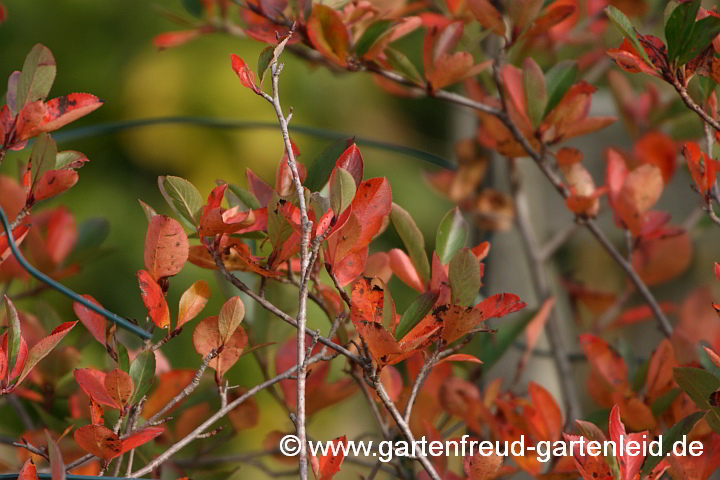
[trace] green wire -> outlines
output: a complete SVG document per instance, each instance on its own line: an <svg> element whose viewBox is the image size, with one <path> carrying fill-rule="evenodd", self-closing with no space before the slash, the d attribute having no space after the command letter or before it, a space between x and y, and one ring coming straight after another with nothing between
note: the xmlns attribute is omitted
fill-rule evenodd
<svg viewBox="0 0 720 480"><path fill-rule="evenodd" d="M144 339L151 339L153 335L138 326L110 311L89 301L75 292L44 274L28 263L20 251L11 232L9 221L3 208L0 206L0 220L1 220L8 238L9 245L13 254L22 267L29 272L32 276L68 297L112 321L122 328L132 332Z"/></svg>
<svg viewBox="0 0 720 480"><path fill-rule="evenodd" d="M120 121L78 128L53 134L54 138L58 141L64 141L81 139L133 129L156 125L173 124L181 124L220 129L279 129L277 122L263 122L188 116L169 116L135 120ZM355 142L359 145L402 154L431 164L446 169L456 170L456 165L434 154L411 147L396 144L362 137L355 137ZM314 127L290 125L288 130L301 134L331 140L337 140L353 136L348 134Z"/></svg>

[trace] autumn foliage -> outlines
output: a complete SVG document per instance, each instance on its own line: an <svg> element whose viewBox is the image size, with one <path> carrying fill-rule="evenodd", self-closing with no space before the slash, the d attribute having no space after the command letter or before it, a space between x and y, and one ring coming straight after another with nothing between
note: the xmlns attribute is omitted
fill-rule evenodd
<svg viewBox="0 0 720 480"><path fill-rule="evenodd" d="M108 224L95 220L79 225L70 209L44 203L75 187L88 156L73 150L59 151L52 133L104 105L89 93L71 93L48 99L56 74L56 61L47 46L34 45L19 71L10 71L0 119L0 163L15 152L21 160L15 175L0 175L0 280L4 293L0 319L0 400L15 409L25 428L15 436L16 463L0 459L0 468L27 480L76 474L179 479L228 477L224 463L272 477L284 474L302 479L385 478L448 480L489 480L526 475L542 480L708 480L720 465L720 305L715 300L720 268L703 236L718 237L720 122L716 92L720 76L720 13L699 1L466 0L429 3L358 0L341 4L275 0L194 0L184 2L193 20L168 15L188 28L157 35L153 43L160 49L178 48L207 34L234 35L265 44L257 60L219 51L249 102L267 103L277 120L284 152L271 179L246 168L241 182L220 179L208 193L178 175L159 176L157 188L169 207L140 202L137 214L148 219L142 257L136 259L137 298L147 310L142 320L107 311L89 292L76 293L59 284L102 255ZM407 206L394 197L390 180L365 173L372 156L351 137L332 142L317 158L299 161L303 144L291 137L292 110L281 102L282 58L292 54L337 73L367 72L381 89L393 95L450 103L472 109L474 136L456 142L453 168L427 168L425 185L455 206L435 220L435 238L428 240ZM376 441L521 440L534 449L550 441L570 446L546 462L533 452L401 457L385 463L343 452L316 454L306 445L319 439L339 448L353 440L336 408L363 404L364 438ZM567 228L544 240L536 233L528 196L534 190L559 197ZM498 231L516 231L518 254L528 268L509 272L519 289L498 290L488 270L508 268L492 247ZM590 455L576 447L582 441L648 442L663 436L661 455ZM555 267L573 247L587 264L611 263L622 278L613 289L600 272ZM69 297L74 317L65 319L36 299L51 287ZM258 444L227 457L215 451L248 431L261 432ZM597 145L598 134L621 121L633 143ZM185 335L195 351L182 352L191 368L178 368L164 355ZM251 385L231 385L231 374L240 364L259 369L261 380ZM703 445L700 456L675 455L671 443L684 437ZM696 212L677 213L671 188L694 200ZM90 366L77 347L88 343L101 348L104 359ZM281 439L290 433L299 439L298 457L280 455ZM215 271L216 285L200 279L185 283L180 272ZM293 335L278 336L254 316L266 310L268 324L289 326ZM309 327L309 303L327 320L321 330ZM543 186L529 186L523 163L539 170ZM549 357L554 374L539 376L535 365L541 355ZM492 168L507 172L508 187L489 178ZM689 277L691 268L713 281L706 286ZM0 3L0 23L12 20L12 11ZM224 297L220 310L207 307L212 295ZM598 106L613 102L615 115L600 114ZM168 300L170 291L180 294L179 304ZM315 428L321 416L332 429ZM566 246L580 229L583 240ZM504 374L487 375L496 364ZM267 292L281 286L282 298Z"/></svg>

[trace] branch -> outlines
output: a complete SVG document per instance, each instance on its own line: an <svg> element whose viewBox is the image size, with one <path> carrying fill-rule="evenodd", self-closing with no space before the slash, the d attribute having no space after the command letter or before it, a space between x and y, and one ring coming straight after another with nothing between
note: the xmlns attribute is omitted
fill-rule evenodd
<svg viewBox="0 0 720 480"><path fill-rule="evenodd" d="M408 425L392 401L389 397L382 384L377 378L373 378L373 385L385 407L391 415L402 433L409 442L414 443L415 441L414 437ZM432 480L442 480L431 463L426 456L417 456L417 459L428 474Z"/></svg>
<svg viewBox="0 0 720 480"><path fill-rule="evenodd" d="M684 85L683 86L677 78L673 78L671 83L680 96L685 105L697 114L705 123L713 128L720 133L720 122L711 117L706 111L691 98Z"/></svg>
<svg viewBox="0 0 720 480"><path fill-rule="evenodd" d="M255 386L220 410L213 415L185 437L168 448L151 462L143 468L133 473L129 478L138 478L150 473L158 466L166 461L185 446L190 443L212 426L216 422L222 418L239 405L259 392L283 380L293 377L298 368L298 364L272 379ZM325 360L331 360L335 356L327 356L322 352L307 359L306 365Z"/></svg>
<svg viewBox="0 0 720 480"><path fill-rule="evenodd" d="M427 359L417 377L413 385L409 399L406 408L404 416L404 421L409 424L412 412L412 409L416 398L421 388L432 369L435 365L441 352L441 346L439 343L437 350Z"/></svg>
<svg viewBox="0 0 720 480"><path fill-rule="evenodd" d="M259 295L251 289L241 280L232 274L225 266L219 253L210 245L206 243L206 247L215 260L217 266L226 279L241 291L257 302L268 311L274 314L290 325L298 328L298 324L296 320ZM361 365L366 364L366 360L354 354L342 346L335 343L328 339L305 327L305 333L313 337L317 337L318 342L328 347L345 356L351 360Z"/></svg>
<svg viewBox="0 0 720 480"><path fill-rule="evenodd" d="M672 334L672 326L647 286L634 270L631 264L627 262L592 219L578 216L576 220L579 224L584 225L628 275L650 307L662 332L668 337ZM521 144L528 155L536 164L555 188L566 200L570 194L567 187L557 174L546 161L544 153L540 153L535 150L506 112L505 107L498 118L511 132L516 140ZM501 100L505 105L504 98L503 82L498 69L495 65L494 75Z"/></svg>

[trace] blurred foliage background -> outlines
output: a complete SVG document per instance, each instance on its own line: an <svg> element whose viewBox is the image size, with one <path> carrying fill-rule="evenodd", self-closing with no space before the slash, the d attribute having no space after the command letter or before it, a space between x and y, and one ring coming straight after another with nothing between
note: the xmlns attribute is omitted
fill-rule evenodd
<svg viewBox="0 0 720 480"><path fill-rule="evenodd" d="M157 6L182 14L182 1L127 0L123 2L6 0L10 18L0 27L1 79L21 68L25 56L36 42L50 47L57 61L58 73L51 97L77 91L91 92L107 101L102 108L61 131L116 121L166 116L190 116L274 122L274 115L269 105L242 87L230 67L229 54L236 53L253 65L263 44L211 34L178 48L159 52L151 43L154 35L179 28L158 12ZM157 187L157 175L176 175L189 179L206 196L218 178L245 186L245 168L250 168L272 183L283 149L279 129L225 130L183 125L166 125L58 142L60 149L80 150L92 161L81 169L79 184L50 205L67 205L80 222L95 217L107 217L111 227L106 244L111 250L66 283L78 292L91 294L110 309L133 319L145 317L135 274L142 266L142 253L147 221L137 199L141 199L162 213L171 214ZM474 134L474 116L468 111L431 100L400 99L382 91L367 74L337 76L286 54L281 84L282 104L294 109L293 123L407 145L453 160L453 142ZM428 186L423 173L434 168L417 159L384 150L361 147L366 161L366 177L385 176L391 180L394 201L410 211L423 232L429 252L433 247L437 225L452 205ZM511 291L536 306L519 240L513 232L493 234L476 229L474 241L492 240L493 246L486 271L486 294ZM580 233L560 252L555 270L585 280L595 279L595 287L621 290L626 280L591 237ZM717 231L703 228L704 219L694 235L696 256L687 274L658 290L660 298L680 301L694 288L712 283L711 265L718 255ZM535 224L541 238L548 238L571 222L572 217L544 179L530 164L523 166ZM346 433L350 438L366 429L370 418L360 394L351 400L315 415L310 424L310 435L326 440ZM222 447L223 451L261 450L263 437L271 428L290 429L288 417L263 393L258 398L262 410L260 424ZM580 144L597 184L602 184L606 146L632 146L624 126L619 122ZM184 289L200 277L209 280L214 297L199 318L217 313L228 292L212 273L189 264L173 280L168 301L173 311ZM687 172L683 167L657 207L671 212L676 223L682 223L698 203ZM175 368L197 368L200 358L191 346L191 327L164 350ZM660 337L649 323L621 332L629 350L645 356ZM246 322L271 328L270 339L278 342L291 336L291 329L248 303ZM251 357L245 357L229 373L230 382L248 386L258 383L262 375ZM522 376L543 383L557 394L558 389L550 360L540 356ZM298 134L294 138L302 153L300 160L310 163L330 142ZM64 320L75 320L70 301L52 291L41 297L53 305ZM82 345L82 363L98 366L107 359L95 342ZM268 296L290 312L296 302L293 289L273 288ZM28 150L8 155L0 172L17 177L18 165L27 161ZM390 285L401 312L415 294L395 278ZM511 353L487 378L512 375L520 351ZM1 410L0 433L11 434L21 426L6 407ZM422 31L405 39L402 48L418 59L422 49ZM500 189L507 189L503 159L496 159L490 181ZM379 251L402 245L394 230L390 227L375 246ZM611 114L616 110L609 93L595 96L596 113ZM571 326L564 331L568 349L577 353L576 332ZM620 246L623 233L611 226L608 212L601 219ZM311 309L311 328L327 328L327 320ZM262 478L252 467L245 467L232 478ZM348 466L340 478L357 478L357 467ZM218 401L210 388L197 401ZM8 463L13 451L2 448L0 461ZM32 311L38 300L20 302L19 306ZM575 371L581 383L587 368L580 363ZM130 347L138 348L137 340L123 336ZM570 323L573 312L563 311ZM252 468L252 477L242 476Z"/></svg>

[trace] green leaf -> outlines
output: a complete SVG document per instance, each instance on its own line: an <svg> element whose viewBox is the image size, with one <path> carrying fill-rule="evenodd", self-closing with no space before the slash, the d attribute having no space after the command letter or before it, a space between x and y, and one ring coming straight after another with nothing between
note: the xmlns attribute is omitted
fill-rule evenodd
<svg viewBox="0 0 720 480"><path fill-rule="evenodd" d="M684 51L684 45L691 35L701 3L700 0L694 0L677 5L670 14L665 25L665 34L668 50L668 58L671 63Z"/></svg>
<svg viewBox="0 0 720 480"><path fill-rule="evenodd" d="M228 184L228 190L225 194L230 205L233 207L238 205L237 201L227 194L228 191L233 194L242 204L245 207L252 210L260 209L261 207L259 200L248 190L242 187L232 184Z"/></svg>
<svg viewBox="0 0 720 480"><path fill-rule="evenodd" d="M478 293L482 285L482 278L480 266L476 256L469 248L461 248L450 262L449 269L449 278L452 291L452 303L457 305L470 306L474 303Z"/></svg>
<svg viewBox="0 0 720 480"><path fill-rule="evenodd" d="M48 133L41 133L37 138L34 144L30 155L32 184L34 188L37 181L47 172L55 168L57 155L57 148L56 143Z"/></svg>
<svg viewBox="0 0 720 480"><path fill-rule="evenodd" d="M327 182L338 159L347 148L354 143L354 137L339 139L331 144L313 161L308 170L308 174L304 186L312 192L321 191Z"/></svg>
<svg viewBox="0 0 720 480"><path fill-rule="evenodd" d="M345 169L337 166L331 175L330 184L330 197L331 207L335 215L338 216L351 204L355 196L357 186L351 173Z"/></svg>
<svg viewBox="0 0 720 480"><path fill-rule="evenodd" d="M162 194L175 213L187 224L194 229L199 226L204 205L204 201L198 190L188 181L182 178L173 176L162 176L158 178L158 183Z"/></svg>
<svg viewBox="0 0 720 480"><path fill-rule="evenodd" d="M117 341L118 368L129 374L130 363L129 358L129 353L126 347L121 343Z"/></svg>
<svg viewBox="0 0 720 480"><path fill-rule="evenodd" d="M42 44L36 44L25 59L20 77L19 76L17 87L15 111L18 112L28 103L34 102L45 99L49 93L55 78L56 72L56 65L55 60L50 50Z"/></svg>
<svg viewBox="0 0 720 480"><path fill-rule="evenodd" d="M422 234L409 213L393 202L390 215L390 219L403 242L414 267L422 280L427 281L430 277L430 267L425 247L424 239Z"/></svg>
<svg viewBox="0 0 720 480"><path fill-rule="evenodd" d="M435 291L429 291L422 294L415 299L404 313L397 327L395 334L395 339L400 340L416 326L432 309L439 297L439 292Z"/></svg>
<svg viewBox="0 0 720 480"><path fill-rule="evenodd" d="M611 5L606 7L605 12L610 21L621 34L631 42L637 51L648 64L652 65L650 60L642 45L637 38L637 32L632 23L625 14L614 6Z"/></svg>
<svg viewBox="0 0 720 480"><path fill-rule="evenodd" d="M699 368L687 367L677 367L673 369L675 381L692 399L697 406L703 410L708 411L706 418L711 428L716 432L720 432L720 408L710 405L709 400L710 395L720 388L720 380L708 371Z"/></svg>
<svg viewBox="0 0 720 480"><path fill-rule="evenodd" d="M691 35L684 44L678 58L678 65L684 65L702 53L705 49L709 47L715 37L720 34L720 18L711 15L696 22L693 28Z"/></svg>
<svg viewBox="0 0 720 480"><path fill-rule="evenodd" d="M392 27L395 22L392 20L379 20L374 22L366 28L362 35L355 44L354 50L357 57L363 57L380 38Z"/></svg>
<svg viewBox="0 0 720 480"><path fill-rule="evenodd" d="M652 403L651 408L652 412L655 417L660 417L669 409L672 404L683 391L679 388L673 388L659 397Z"/></svg>
<svg viewBox="0 0 720 480"><path fill-rule="evenodd" d="M545 114L548 102L548 93L545 78L542 69L531 57L527 57L524 62L523 75L525 97L530 119L535 127L539 126L543 119Z"/></svg>
<svg viewBox="0 0 720 480"><path fill-rule="evenodd" d="M512 322L503 321L501 326L495 334L486 334L480 335L479 341L473 345L473 354L483 361L483 368L488 369L498 361L522 333L537 313L537 309L526 313L521 317Z"/></svg>
<svg viewBox="0 0 720 480"><path fill-rule="evenodd" d="M12 372L16 365L22 341L21 332L21 328L18 313L13 303L6 294L4 297L5 302L7 325L8 329L7 332L7 371L8 373Z"/></svg>
<svg viewBox="0 0 720 480"><path fill-rule="evenodd" d="M182 4L186 11L196 18L201 18L204 13L204 5L202 0L182 0Z"/></svg>
<svg viewBox="0 0 720 480"><path fill-rule="evenodd" d="M548 97L546 106L544 111L543 118L547 116L559 103L573 84L578 74L578 67L576 62L572 61L561 61L552 67L545 76L545 79L548 92Z"/></svg>
<svg viewBox="0 0 720 480"><path fill-rule="evenodd" d="M110 223L106 218L97 217L90 218L79 225L77 229L77 236L74 246L65 263L69 265L75 263L81 263L80 260L87 258L91 256L98 251L109 235L110 231Z"/></svg>
<svg viewBox="0 0 720 480"><path fill-rule="evenodd" d="M649 358L638 366L637 369L632 376L632 390L637 393L641 392L645 385L650 363L650 358ZM633 362L627 360L632 360L632 356L630 359L626 358L626 363L630 366ZM631 354L635 352L632 349Z"/></svg>
<svg viewBox="0 0 720 480"><path fill-rule="evenodd" d="M29 351L22 371L17 379L16 385L23 381L34 367L54 349L57 345L70 331L77 323L77 321L73 322L67 322L62 324L56 328L47 336L37 341Z"/></svg>
<svg viewBox="0 0 720 480"><path fill-rule="evenodd" d="M147 392L151 386L154 378L156 367L156 361L154 352L150 350L144 350L135 358L130 367L128 372L133 381L135 388L130 404L137 404Z"/></svg>
<svg viewBox="0 0 720 480"><path fill-rule="evenodd" d="M448 212L441 221L437 231L435 249L442 264L446 265L460 248L464 247L468 237L469 229L468 225L458 207Z"/></svg>
<svg viewBox="0 0 720 480"><path fill-rule="evenodd" d="M385 51L388 61L393 70L398 72L405 77L418 85L422 85L424 82L422 77L416 68L406 55L399 51L392 48L386 48Z"/></svg>
<svg viewBox="0 0 720 480"><path fill-rule="evenodd" d="M704 104L709 98L714 91L717 84L714 79L710 76L694 75L688 86L688 92L693 100L697 103Z"/></svg>
<svg viewBox="0 0 720 480"><path fill-rule="evenodd" d="M69 166L73 163L79 160L85 159L87 157L85 155L76 151L68 150L66 151L58 152L56 158L54 168L57 170L65 168Z"/></svg>
<svg viewBox="0 0 720 480"><path fill-rule="evenodd" d="M267 71L274 57L274 46L266 46L261 52L258 58L257 71L258 79L258 84L262 85Z"/></svg>
<svg viewBox="0 0 720 480"><path fill-rule="evenodd" d="M289 200L282 198L277 192L273 191L270 201L268 203L268 239L273 247L280 247L293 233L293 228L279 210L281 203L289 201Z"/></svg>
<svg viewBox="0 0 720 480"><path fill-rule="evenodd" d="M694 426L703 416L704 412L695 412L678 422L662 436L661 452L661 456L655 456L649 455L646 459L642 467L642 472L649 473L670 453L674 443L682 439L684 435L687 435Z"/></svg>
<svg viewBox="0 0 720 480"><path fill-rule="evenodd" d="M394 324L395 320L396 306L390 290L386 284L380 280L382 283L384 295L383 300L383 325L387 330L391 330Z"/></svg>

